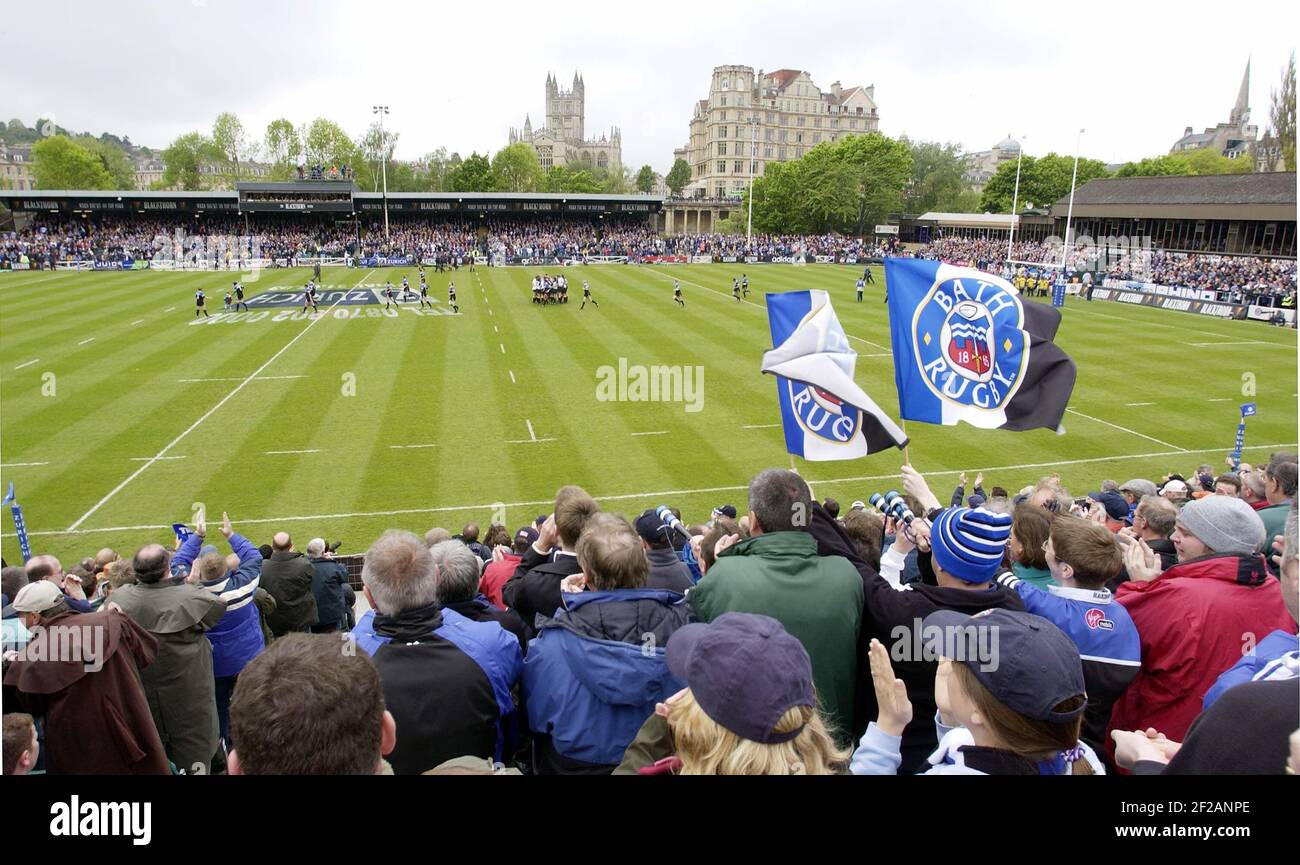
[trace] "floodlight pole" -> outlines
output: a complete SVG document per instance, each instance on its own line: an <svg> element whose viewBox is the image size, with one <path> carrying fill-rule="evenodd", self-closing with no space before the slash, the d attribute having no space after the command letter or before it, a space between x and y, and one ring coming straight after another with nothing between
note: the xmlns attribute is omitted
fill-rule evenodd
<svg viewBox="0 0 1300 865"><path fill-rule="evenodd" d="M1018 188L1021 170L1021 163L1023 152L1023 142L1026 136L1022 135L1018 143L1017 167L1013 195L1012 218L1008 242L1007 262L1012 261L1012 250L1015 228L1018 221Z"/></svg>
<svg viewBox="0 0 1300 865"><path fill-rule="evenodd" d="M747 235L747 242L746 249L747 255L752 252L752 213L754 192L753 185L755 178L757 114L751 113L750 121L751 133L750 178L748 200Z"/></svg>
<svg viewBox="0 0 1300 865"><path fill-rule="evenodd" d="M373 113L379 115L380 139L381 171L383 186L383 201L385 236L386 242L389 238L389 217L386 184L386 151L387 147L386 136L384 132L384 116L390 111L387 105L378 105L373 108Z"/></svg>
<svg viewBox="0 0 1300 865"><path fill-rule="evenodd" d="M1067 220L1065 232L1065 241L1063 245L1061 265L1062 273L1064 273L1070 242L1070 233L1074 196L1081 142L1081 137L1085 130L1079 129L1076 140L1076 154L1074 162L1071 185L1069 202L1067 210Z"/></svg>

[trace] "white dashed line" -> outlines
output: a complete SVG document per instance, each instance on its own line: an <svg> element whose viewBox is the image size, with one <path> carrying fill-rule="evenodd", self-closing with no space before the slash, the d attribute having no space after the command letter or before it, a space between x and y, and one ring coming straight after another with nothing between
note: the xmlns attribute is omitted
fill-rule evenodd
<svg viewBox="0 0 1300 865"><path fill-rule="evenodd" d="M1208 401L1213 402L1230 401L1234 398L1212 398L1207 400Z"/></svg>
<svg viewBox="0 0 1300 865"><path fill-rule="evenodd" d="M504 443L512 444L525 443L538 443L555 441L558 439L551 437L546 437L544 438L538 438L522 440L508 440Z"/></svg>
<svg viewBox="0 0 1300 865"><path fill-rule="evenodd" d="M1125 404L1129 407L1148 406L1154 405L1157 403L1149 402L1136 402Z"/></svg>
<svg viewBox="0 0 1300 865"><path fill-rule="evenodd" d="M1254 344L1277 345L1279 344L1271 341L1255 340L1242 340L1240 341L1205 342L1191 343L1190 345L1198 347L1225 346Z"/></svg>
<svg viewBox="0 0 1300 865"><path fill-rule="evenodd" d="M413 444L411 445L390 445L390 449L414 449L433 448L438 446L435 444Z"/></svg>
<svg viewBox="0 0 1300 865"><path fill-rule="evenodd" d="M186 459L186 456L166 456L157 458L157 461L180 460ZM141 457L139 458L131 458L131 461L142 462L147 462L156 458L150 457Z"/></svg>
<svg viewBox="0 0 1300 865"><path fill-rule="evenodd" d="M530 419L526 419L526 423L531 440L536 441L537 439Z"/></svg>
<svg viewBox="0 0 1300 865"><path fill-rule="evenodd" d="M0 468L27 467L49 465L48 461L44 461L40 462L20 462L16 463L0 464Z"/></svg>
<svg viewBox="0 0 1300 865"><path fill-rule="evenodd" d="M144 323L145 319L141 319L131 323L131 326L135 326Z"/></svg>
<svg viewBox="0 0 1300 865"><path fill-rule="evenodd" d="M86 339L79 342L77 346L81 346L94 341L96 337L91 337Z"/></svg>
<svg viewBox="0 0 1300 865"><path fill-rule="evenodd" d="M505 354L505 349L503 344L499 344L499 347L502 354Z"/></svg>
<svg viewBox="0 0 1300 865"><path fill-rule="evenodd" d="M497 326L493 325L494 333L499 333Z"/></svg>
<svg viewBox="0 0 1300 865"><path fill-rule="evenodd" d="M170 307L163 311L166 313L169 313L175 310L177 308L174 306Z"/></svg>
<svg viewBox="0 0 1300 865"><path fill-rule="evenodd" d="M223 381L243 381L244 379L240 377L211 377L209 378L190 378L177 380L178 383L214 382ZM259 376L252 380L260 381L265 380L285 380L306 378L306 375L284 375L280 376Z"/></svg>
<svg viewBox="0 0 1300 865"><path fill-rule="evenodd" d="M289 455L315 453L321 452L321 449L302 449L300 450L283 450L269 451L263 452L267 455Z"/></svg>
<svg viewBox="0 0 1300 865"><path fill-rule="evenodd" d="M772 424L748 425L742 425L742 429L760 429L781 427L781 423L774 423Z"/></svg>
<svg viewBox="0 0 1300 865"><path fill-rule="evenodd" d="M19 370L39 362L40 358L37 358L14 367L15 371Z"/></svg>
<svg viewBox="0 0 1300 865"><path fill-rule="evenodd" d="M649 436L666 435L670 431L648 431L646 432L636 432L629 434L632 436Z"/></svg>
<svg viewBox="0 0 1300 865"><path fill-rule="evenodd" d="M508 370L509 374L512 384L517 383L516 380L515 376L512 370Z"/></svg>

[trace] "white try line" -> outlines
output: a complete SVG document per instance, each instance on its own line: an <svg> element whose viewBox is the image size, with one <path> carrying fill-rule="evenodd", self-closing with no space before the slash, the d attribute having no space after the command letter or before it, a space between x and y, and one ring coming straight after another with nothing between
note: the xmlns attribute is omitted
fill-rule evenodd
<svg viewBox="0 0 1300 865"><path fill-rule="evenodd" d="M265 451L264 455L293 455L313 453L317 453L322 452L321 449L297 449L295 450L279 450Z"/></svg>
<svg viewBox="0 0 1300 865"><path fill-rule="evenodd" d="M1228 334L1211 331L1167 324L1142 317L1136 320L1141 321L1143 325L1160 327L1177 330L1185 333L1190 332L1214 336L1222 338ZM1133 324L1135 319L1098 311L1090 306L1070 306L1061 308L1063 312L1067 311L1074 312L1086 312L1086 314L1109 318ZM1289 347L1288 343L1258 340L1267 344L1285 347ZM1105 304L1108 301L1100 301Z"/></svg>
<svg viewBox="0 0 1300 865"><path fill-rule="evenodd" d="M1190 345L1197 347L1228 346L1253 344L1276 345L1280 344L1269 341L1259 340L1239 340L1235 341L1211 342L1205 342L1191 343Z"/></svg>
<svg viewBox="0 0 1300 865"><path fill-rule="evenodd" d="M164 461L184 460L188 457L181 455L183 456L168 456L159 458L153 457L147 457L131 458L131 461L142 462L147 462L151 460Z"/></svg>
<svg viewBox="0 0 1300 865"><path fill-rule="evenodd" d="M16 371L32 365L38 363L40 359L37 358L14 367L15 372Z"/></svg>
<svg viewBox="0 0 1300 865"><path fill-rule="evenodd" d="M1087 415L1072 409L1066 408L1067 412L1078 416L1148 440L1166 447L1174 449L1177 451L1187 452L1185 449L1173 444L1136 431L1101 419Z"/></svg>
<svg viewBox="0 0 1300 865"><path fill-rule="evenodd" d="M724 297L732 297L729 293L706 286L689 280L679 279L675 276L656 270L650 266L647 271L672 280L678 281L704 289ZM847 333L848 338L884 350L888 353L888 347ZM766 306L743 298L741 302L765 311Z"/></svg>
<svg viewBox="0 0 1300 865"><path fill-rule="evenodd" d="M150 461L146 462L102 498L69 527L69 531L75 531L81 524L149 468L202 424L290 348L323 318L317 318L312 320L260 367L238 384L225 396L159 451ZM343 292L330 308L332 310L347 294Z"/></svg>
<svg viewBox="0 0 1300 865"><path fill-rule="evenodd" d="M743 429L763 429L780 427L783 424L777 423L770 424L741 425Z"/></svg>
<svg viewBox="0 0 1300 865"><path fill-rule="evenodd" d="M87 344L94 341L96 337L91 337L81 341L76 345L81 346Z"/></svg>
<svg viewBox="0 0 1300 865"><path fill-rule="evenodd" d="M542 437L544 438L539 438L515 440L508 440L503 443L509 444L527 444L557 441L559 439L552 437Z"/></svg>
<svg viewBox="0 0 1300 865"><path fill-rule="evenodd" d="M0 468L29 467L48 465L49 461L43 461L39 462L20 462L4 464L0 464Z"/></svg>
<svg viewBox="0 0 1300 865"><path fill-rule="evenodd" d="M390 449L415 449L434 448L438 446L435 444L411 444L409 445L389 445Z"/></svg>
<svg viewBox="0 0 1300 865"><path fill-rule="evenodd" d="M514 502L354 512L242 519L237 522L241 525L250 525L434 514L470 511L488 511L502 507L530 507L554 504L554 496L546 499ZM977 467L922 472L929 477L955 477L961 473L1009 471L1145 459L1174 456L1178 457L1208 453L1225 453L1229 448L1218 447L1196 450L1182 450L1108 456L1028 464ZM656 500L671 497L747 490L746 484L702 488L670 490L593 496L597 501ZM71 534L81 535L149 531L171 528L171 523L155 525L141 525L95 528L79 531L61 530L29 532L29 536L59 536ZM837 484L900 479L897 473L810 480L813 484ZM1272 450L1297 447L1295 442L1244 447L1243 452ZM16 537L15 533L4 533L1 537ZM529 439L510 443L530 443ZM551 441L555 439L538 439L537 441Z"/></svg>
<svg viewBox="0 0 1300 865"><path fill-rule="evenodd" d="M635 432L629 434L632 436L656 436L669 434L669 431L647 431L645 432Z"/></svg>

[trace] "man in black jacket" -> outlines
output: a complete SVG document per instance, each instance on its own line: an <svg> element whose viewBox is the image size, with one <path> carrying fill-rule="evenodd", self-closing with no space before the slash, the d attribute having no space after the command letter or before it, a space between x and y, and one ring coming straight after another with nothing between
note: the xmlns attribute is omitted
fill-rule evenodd
<svg viewBox="0 0 1300 865"><path fill-rule="evenodd" d="M1117 539L1124 543L1126 538L1135 538L1146 542L1148 547L1159 556L1162 570L1166 570L1177 564L1177 552L1171 540L1179 512L1178 507L1168 500L1157 495L1146 495L1141 498L1134 513L1132 526L1119 530ZM1106 587L1112 592L1116 592L1121 584L1130 580L1126 567L1121 567L1120 573L1113 579L1107 582Z"/></svg>
<svg viewBox="0 0 1300 865"><path fill-rule="evenodd" d="M260 584L276 601L275 611L268 616L268 624L274 635L278 637L290 632L307 632L318 622L317 605L313 590L314 567L308 558L295 550L290 536L283 531L273 536L271 557L263 562Z"/></svg>
<svg viewBox="0 0 1300 865"><path fill-rule="evenodd" d="M332 554L328 553L324 539L316 538L308 543L306 551L313 567L312 591L317 607L317 623L311 627L312 633L326 633L346 629L349 595L355 596L350 587L346 567L341 563L333 560Z"/></svg>
<svg viewBox="0 0 1300 865"><path fill-rule="evenodd" d="M529 629L530 636L535 633L537 615L550 618L561 605L560 583L564 578L580 571L575 552L578 539L589 518L599 511L599 507L589 494L578 486L564 486L557 492L555 510L540 527L538 540L525 552L513 575L503 588L502 595L507 606L515 610Z"/></svg>
<svg viewBox="0 0 1300 865"><path fill-rule="evenodd" d="M658 515L656 509L647 509L636 520L635 529L641 540L649 563L649 571L645 586L649 589L664 589L683 594L694 586L690 571L678 555L672 544L673 531Z"/></svg>

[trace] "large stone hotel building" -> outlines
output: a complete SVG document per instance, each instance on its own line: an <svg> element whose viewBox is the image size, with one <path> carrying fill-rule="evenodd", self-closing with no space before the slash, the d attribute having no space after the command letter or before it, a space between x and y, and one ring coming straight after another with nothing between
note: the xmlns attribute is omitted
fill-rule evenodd
<svg viewBox="0 0 1300 865"><path fill-rule="evenodd" d="M738 198L753 176L762 176L766 162L797 159L818 143L878 129L879 121L873 86L842 87L837 80L825 91L816 85L807 71L783 69L768 73L747 66L729 65L714 68L708 98L700 100L694 108L688 145L673 152L691 166L692 178L684 193L691 197Z"/></svg>

